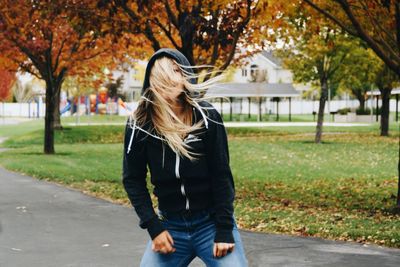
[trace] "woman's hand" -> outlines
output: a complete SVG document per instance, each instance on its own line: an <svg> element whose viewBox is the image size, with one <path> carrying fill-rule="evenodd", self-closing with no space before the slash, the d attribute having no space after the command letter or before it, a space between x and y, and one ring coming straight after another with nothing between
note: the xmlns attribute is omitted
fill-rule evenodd
<svg viewBox="0 0 400 267"><path fill-rule="evenodd" d="M232 252L234 249L235 244L233 243L214 243L213 252L214 257L221 257L225 256L228 252Z"/></svg>
<svg viewBox="0 0 400 267"><path fill-rule="evenodd" d="M152 244L152 250L155 252L159 252L165 254L172 253L176 251L176 248L173 247L174 244L172 236L171 236L167 230L165 230L162 232L153 239Z"/></svg>

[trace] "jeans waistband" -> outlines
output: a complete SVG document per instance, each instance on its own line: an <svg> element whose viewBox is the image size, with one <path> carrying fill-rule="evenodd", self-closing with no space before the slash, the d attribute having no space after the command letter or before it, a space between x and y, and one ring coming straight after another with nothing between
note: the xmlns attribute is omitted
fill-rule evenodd
<svg viewBox="0 0 400 267"><path fill-rule="evenodd" d="M215 213L215 209L213 207L209 207L211 208L208 208L200 210L190 210L176 211L172 211L158 210L158 213L163 216L170 219L183 219L181 218L191 219L198 218L206 215Z"/></svg>

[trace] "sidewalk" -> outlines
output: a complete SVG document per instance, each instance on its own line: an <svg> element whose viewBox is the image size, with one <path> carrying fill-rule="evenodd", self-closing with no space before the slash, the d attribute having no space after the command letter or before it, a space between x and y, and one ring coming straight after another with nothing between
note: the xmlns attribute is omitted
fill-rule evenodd
<svg viewBox="0 0 400 267"><path fill-rule="evenodd" d="M0 167L0 266L7 267L126 267L138 266L148 238L147 232L139 228L138 221L133 209L110 203L58 185L5 170ZM366 266L399 266L400 258L400 249L392 249L369 245L365 246L355 243L336 242L315 238L306 238L272 234L254 233L247 231L241 231L245 249L250 266ZM205 266L197 258L189 267Z"/></svg>
<svg viewBox="0 0 400 267"><path fill-rule="evenodd" d="M0 125L15 125L20 123L29 121L38 120L38 118L34 118L16 117L0 117Z"/></svg>

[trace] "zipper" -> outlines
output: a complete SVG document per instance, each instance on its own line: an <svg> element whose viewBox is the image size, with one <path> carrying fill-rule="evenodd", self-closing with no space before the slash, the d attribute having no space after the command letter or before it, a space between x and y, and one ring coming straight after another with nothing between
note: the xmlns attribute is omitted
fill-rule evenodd
<svg viewBox="0 0 400 267"><path fill-rule="evenodd" d="M177 179L180 179L179 167L180 165L180 158L178 154L179 153L174 153L176 154L175 169L175 174ZM181 182L181 187L180 187L182 195L185 197L186 201L186 210L189 210L190 205L189 204L189 200L186 194L183 182L182 183L182 179Z"/></svg>
<svg viewBox="0 0 400 267"><path fill-rule="evenodd" d="M178 153L175 152L176 156L175 167L175 174L177 179L181 179L179 170L180 164L180 158L178 154ZM181 181L181 187L180 187L182 195L185 196L186 201L186 205L185 206L186 210L189 210L190 206L188 197L186 194L184 184L182 180ZM188 143L196 141L201 141L201 139L199 139L195 136L192 136L190 133L186 139L185 137L184 142L187 143ZM193 110L194 118L196 121L196 116L195 109L193 106ZM189 138L189 137L195 137L190 139ZM207 124L207 120L205 123Z"/></svg>
<svg viewBox="0 0 400 267"><path fill-rule="evenodd" d="M178 178L179 180L180 176L179 169L180 162L180 158L178 154L176 153L175 169L175 174L177 179Z"/></svg>

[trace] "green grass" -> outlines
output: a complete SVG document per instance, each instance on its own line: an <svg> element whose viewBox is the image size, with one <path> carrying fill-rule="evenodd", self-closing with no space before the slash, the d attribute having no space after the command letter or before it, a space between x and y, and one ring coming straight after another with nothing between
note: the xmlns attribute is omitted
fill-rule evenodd
<svg viewBox="0 0 400 267"><path fill-rule="evenodd" d="M66 127L65 125L63 131L55 130L55 144L80 144L93 143L94 141L99 144L105 144L122 142L124 130L124 126L80 126ZM8 139L4 142L3 146L10 148L14 148L25 147L33 145L43 145L44 139L43 141L44 129L39 129L41 130L36 130L27 134L21 134Z"/></svg>
<svg viewBox="0 0 400 267"><path fill-rule="evenodd" d="M22 123L13 125L1 125L0 123L0 137L12 137L21 135L29 133L36 130L43 129L44 127L44 120L40 119L31 119L33 120ZM0 122L1 124L1 120L0 118Z"/></svg>
<svg viewBox="0 0 400 267"><path fill-rule="evenodd" d="M324 127L323 143L318 145L313 143L315 127L228 128L231 165L236 187L235 214L241 228L258 231L308 236L318 236L327 238L375 243L387 246L400 247L400 216L393 211L397 187L398 133L398 124L391 123L390 137L379 137L379 124L366 127ZM53 181L77 188L87 193L126 205L130 205L121 184L122 150L123 126L88 126L68 127L62 132L56 131L56 155L42 155L43 130L30 122L14 127L16 134L10 128L7 135L12 137L2 145L13 149L0 153L0 164L9 169L19 171L43 179Z"/></svg>
<svg viewBox="0 0 400 267"><path fill-rule="evenodd" d="M83 116L79 116L79 122L82 123L106 123L110 122L113 123L117 123L121 122L121 123L125 122L127 117L123 116L113 115L81 115ZM76 117L67 116L65 117L61 117L61 122L64 123L74 123L78 122Z"/></svg>

